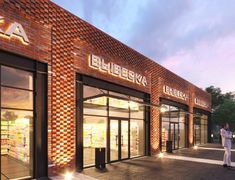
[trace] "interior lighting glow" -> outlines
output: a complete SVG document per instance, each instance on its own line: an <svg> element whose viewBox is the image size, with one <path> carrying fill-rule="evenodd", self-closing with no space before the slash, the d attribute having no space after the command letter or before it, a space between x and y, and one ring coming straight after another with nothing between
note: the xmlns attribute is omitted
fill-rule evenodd
<svg viewBox="0 0 235 180"><path fill-rule="evenodd" d="M160 158L163 158L164 156L164 152L163 154L162 152L158 154L159 159Z"/></svg>
<svg viewBox="0 0 235 180"><path fill-rule="evenodd" d="M64 176L64 180L69 180L73 179L73 173L71 172L67 172L62 176Z"/></svg>

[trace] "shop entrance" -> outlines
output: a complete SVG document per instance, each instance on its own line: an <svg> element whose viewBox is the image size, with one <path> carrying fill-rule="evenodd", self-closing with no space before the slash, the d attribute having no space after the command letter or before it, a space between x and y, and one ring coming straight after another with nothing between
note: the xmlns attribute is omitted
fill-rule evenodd
<svg viewBox="0 0 235 180"><path fill-rule="evenodd" d="M174 150L187 147L188 141L188 121L187 110L187 106L169 101L167 100L161 99L162 105L166 111L161 113L161 149L162 151L166 151L167 140L168 141L172 141L172 149Z"/></svg>
<svg viewBox="0 0 235 180"><path fill-rule="evenodd" d="M76 165L78 170L88 167L91 167L95 165L95 148L105 148L105 163L110 163L126 159L144 156L149 149L146 145L148 141L148 122L145 120L149 118L147 109L149 109L145 104L145 97L149 97L145 94L110 83L82 75L77 83L77 129L77 158Z"/></svg>
<svg viewBox="0 0 235 180"><path fill-rule="evenodd" d="M200 133L201 135L200 129L200 125L198 124L194 124L194 143L195 145L199 145L200 143L201 138Z"/></svg>
<svg viewBox="0 0 235 180"><path fill-rule="evenodd" d="M171 121L170 126L170 136L172 143L172 149L174 150L179 149L179 123L172 123Z"/></svg>
<svg viewBox="0 0 235 180"><path fill-rule="evenodd" d="M110 141L109 146L110 151L109 152L109 162L112 162L129 158L129 144L130 146L129 139L129 120L127 119L112 119L114 118L110 119L109 136L110 137L109 140Z"/></svg>

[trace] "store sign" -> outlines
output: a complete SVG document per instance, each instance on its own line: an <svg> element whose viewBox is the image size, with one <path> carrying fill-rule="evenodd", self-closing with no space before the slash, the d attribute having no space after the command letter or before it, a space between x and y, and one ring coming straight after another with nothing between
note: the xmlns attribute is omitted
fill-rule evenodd
<svg viewBox="0 0 235 180"><path fill-rule="evenodd" d="M185 101L188 99L188 95L185 93L184 93L181 91L174 88L168 87L170 86L165 85L164 87L163 85L163 92L168 95Z"/></svg>
<svg viewBox="0 0 235 180"><path fill-rule="evenodd" d="M207 108L209 107L209 104L205 101L202 100L198 98L195 98L195 104L202 107Z"/></svg>
<svg viewBox="0 0 235 180"><path fill-rule="evenodd" d="M9 25L7 29L5 29L5 30L1 28L1 25L0 27L0 36L4 37L5 38L10 38L14 37L19 38L22 42L24 44L28 44L29 42L29 40L22 25L16 22L14 22ZM0 26L1 24L5 23L4 22L4 18L5 17L1 16L0 17Z"/></svg>
<svg viewBox="0 0 235 180"><path fill-rule="evenodd" d="M115 76L119 77L121 78L132 82L143 86L147 86L147 81L146 77L133 71L129 70L128 69L114 63L106 63L105 60L98 56L94 55L90 55L89 58L89 65L90 67L98 70L109 74Z"/></svg>

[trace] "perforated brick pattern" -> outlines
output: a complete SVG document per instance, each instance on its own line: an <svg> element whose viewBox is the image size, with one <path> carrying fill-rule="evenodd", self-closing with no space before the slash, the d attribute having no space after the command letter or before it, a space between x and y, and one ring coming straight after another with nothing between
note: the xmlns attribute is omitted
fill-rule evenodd
<svg viewBox="0 0 235 180"><path fill-rule="evenodd" d="M49 41L45 41L50 48L38 54L32 54L33 50L27 50L21 49L17 51L13 48L9 49L13 52L21 53L39 60L47 61L51 68L51 72L49 75L49 121L49 135L48 139L49 143L49 163L53 165L49 170L49 175L57 173L66 169L75 167L75 82L75 71L93 76L99 77L107 81L114 82L132 88L144 91L150 93L151 97L151 103L159 104L159 98L162 97L179 102L179 100L175 98L165 96L162 92L162 85L168 84L185 92L189 93L191 99L186 102L182 102L188 105L191 112L194 105L193 97L199 97L206 101L210 104L211 100L210 96L205 92L156 63L103 32L98 29L47 0L0 0L1 11L11 11L16 16L20 14L21 17L25 17L46 27L47 32L50 36ZM88 71L86 67L82 67L84 61L86 60L89 53L95 53L113 60L136 71L148 76L150 83L148 87L144 88L138 87L112 77L105 76L98 73L94 75L94 72ZM160 135L159 108L151 108L151 153L155 154L159 151ZM47 51L50 51L50 57L39 56ZM41 39L37 39L38 43L41 43ZM204 109L210 111L210 107ZM192 122L192 115L189 120ZM39 35L42 32L38 30Z"/></svg>

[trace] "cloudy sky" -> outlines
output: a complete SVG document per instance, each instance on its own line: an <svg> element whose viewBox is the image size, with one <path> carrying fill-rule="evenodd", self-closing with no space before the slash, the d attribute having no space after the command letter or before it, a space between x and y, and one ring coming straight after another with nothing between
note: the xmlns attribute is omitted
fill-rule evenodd
<svg viewBox="0 0 235 180"><path fill-rule="evenodd" d="M212 85L219 87L225 92L235 91L235 0L140 0L52 0L56 3L102 30L160 64L191 82L202 88Z"/></svg>

